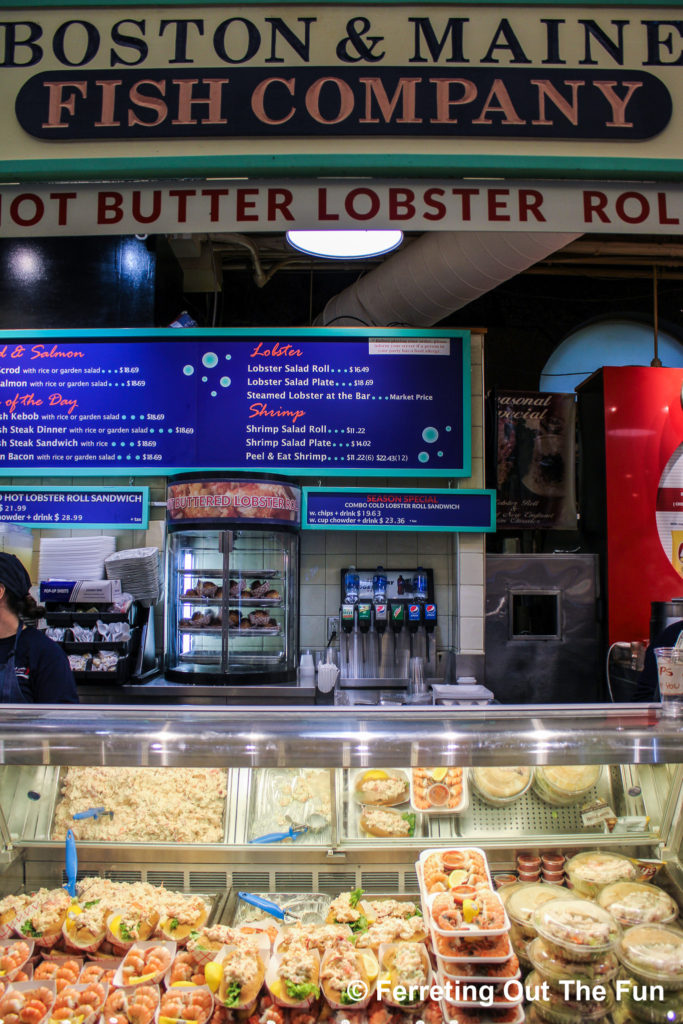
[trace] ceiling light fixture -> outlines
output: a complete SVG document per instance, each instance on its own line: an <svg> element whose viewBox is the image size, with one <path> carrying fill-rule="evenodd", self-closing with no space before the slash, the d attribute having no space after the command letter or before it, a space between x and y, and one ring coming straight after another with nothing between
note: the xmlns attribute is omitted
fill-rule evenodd
<svg viewBox="0 0 683 1024"><path fill-rule="evenodd" d="M385 254L397 248L403 240L403 232L398 230L291 230L286 233L288 243L297 250L310 255L339 260L369 258Z"/></svg>

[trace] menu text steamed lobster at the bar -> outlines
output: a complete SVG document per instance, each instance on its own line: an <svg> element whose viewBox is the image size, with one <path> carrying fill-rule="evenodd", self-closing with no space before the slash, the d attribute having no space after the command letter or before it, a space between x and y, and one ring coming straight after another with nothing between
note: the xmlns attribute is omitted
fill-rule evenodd
<svg viewBox="0 0 683 1024"><path fill-rule="evenodd" d="M9 473L82 469L148 474L180 469L208 468L305 474L406 475L422 469L432 475L469 475L469 339L467 332L315 329L306 331L200 329L85 332L0 332L0 467Z"/></svg>

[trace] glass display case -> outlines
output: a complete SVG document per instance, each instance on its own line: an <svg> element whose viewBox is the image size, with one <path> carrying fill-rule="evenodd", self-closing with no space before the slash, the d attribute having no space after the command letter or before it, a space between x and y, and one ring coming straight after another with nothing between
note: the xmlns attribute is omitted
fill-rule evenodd
<svg viewBox="0 0 683 1024"><path fill-rule="evenodd" d="M335 892L360 885L370 891L416 892L415 860L426 846L475 845L486 850L492 870L514 869L518 851L560 851L569 857L583 849L605 849L664 863L663 873L676 891L681 884L683 754L678 723L662 719L656 705L571 707L572 727L568 729L568 707L440 709L307 709L307 713L261 708L7 708L0 723L0 825L5 865L21 862L26 885L62 878L66 824L76 829L80 869L120 877L164 881L189 891L236 888L269 891ZM398 779L386 807L410 827L388 837L368 828L367 807L373 803L371 782ZM513 799L487 788L492 775L475 777L475 768L528 767ZM582 786L574 783L568 799L555 799L550 766L581 766ZM455 805L424 806L421 797L426 770L430 786L459 786ZM95 803L107 810L100 833L86 830L70 818ZM148 811L135 814L130 794L137 793ZM0 888L11 889L14 873L0 874ZM294 830L284 842L257 839ZM93 788L105 774L110 782L107 792Z"/></svg>
<svg viewBox="0 0 683 1024"><path fill-rule="evenodd" d="M166 617L166 678L179 682L254 683L293 682L296 677L298 610L298 537L299 489L273 480L192 476L169 482Z"/></svg>

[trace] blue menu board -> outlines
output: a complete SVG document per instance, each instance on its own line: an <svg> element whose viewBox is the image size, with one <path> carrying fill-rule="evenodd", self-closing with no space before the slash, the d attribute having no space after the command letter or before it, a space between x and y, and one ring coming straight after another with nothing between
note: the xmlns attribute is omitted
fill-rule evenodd
<svg viewBox="0 0 683 1024"><path fill-rule="evenodd" d="M68 487L62 488L37 486L33 487L0 487L0 522L11 522L39 528L89 528L146 529L148 525L149 491L147 487L121 487L103 488Z"/></svg>
<svg viewBox="0 0 683 1024"><path fill-rule="evenodd" d="M269 329L0 332L0 467L13 475L75 472L162 474L191 469L252 470L299 475L411 475L424 470L431 476L468 476L471 468L469 332L370 329Z"/></svg>
<svg viewBox="0 0 683 1024"><path fill-rule="evenodd" d="M305 487L303 493L302 529L345 530L400 530L454 532L495 532L495 490L433 489L380 490L367 488L351 488Z"/></svg>

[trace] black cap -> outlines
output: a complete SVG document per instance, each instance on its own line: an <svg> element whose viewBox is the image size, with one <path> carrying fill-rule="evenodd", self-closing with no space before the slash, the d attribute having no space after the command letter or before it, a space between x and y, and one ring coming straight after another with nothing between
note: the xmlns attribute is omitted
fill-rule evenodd
<svg viewBox="0 0 683 1024"><path fill-rule="evenodd" d="M28 593L31 586L31 580L29 575L23 564L15 555L2 552L0 555L0 583L4 584L7 589L18 598L24 598Z"/></svg>

